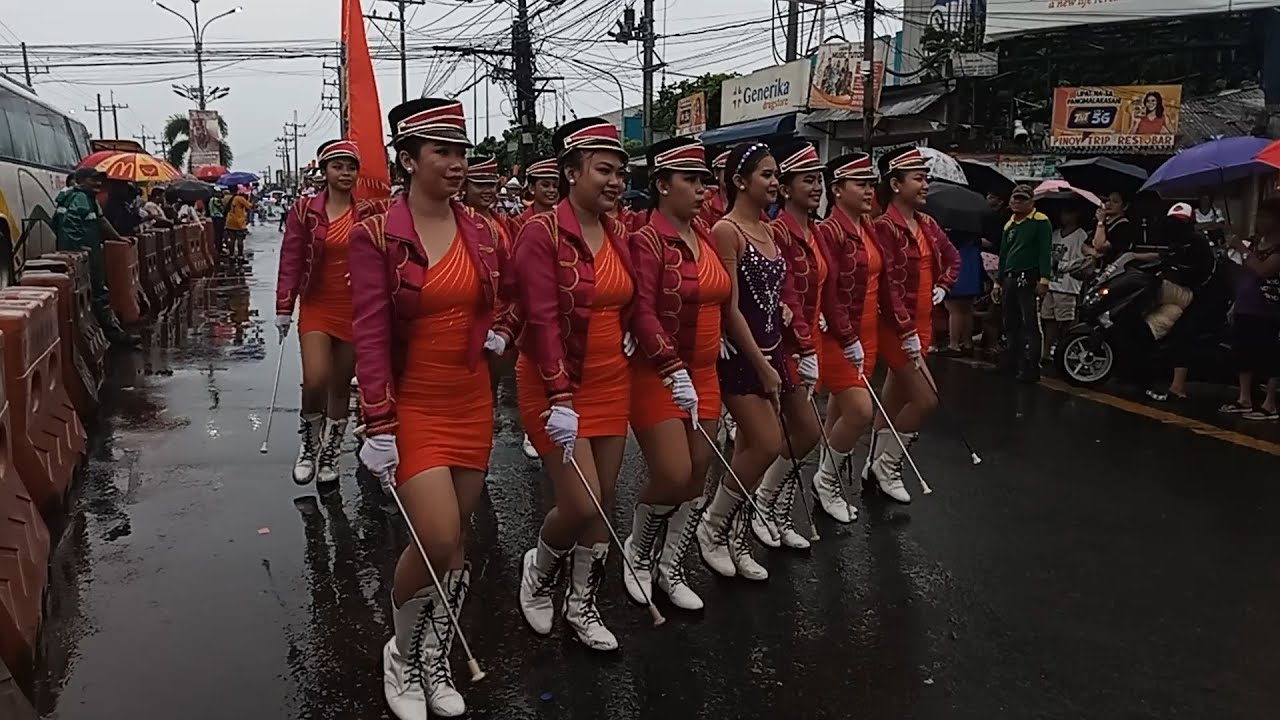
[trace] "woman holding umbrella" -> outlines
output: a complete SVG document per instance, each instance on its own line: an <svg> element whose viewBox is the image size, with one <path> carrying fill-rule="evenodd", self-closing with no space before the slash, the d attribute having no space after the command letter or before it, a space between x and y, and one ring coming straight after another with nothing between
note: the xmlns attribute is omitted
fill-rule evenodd
<svg viewBox="0 0 1280 720"><path fill-rule="evenodd" d="M902 148L883 155L880 161L881 182L880 194L885 213L875 220L874 231L881 251L889 265L892 317L882 316L878 345L890 369L882 399L904 444L900 445L882 418L877 418L873 457L864 470L864 479L875 481L882 492L899 503L909 503L911 499L902 480L903 445L913 444L926 417L937 407L937 397L925 358L932 334L932 311L956 280L960 257L940 225L923 210L929 193L928 166L916 148Z"/></svg>

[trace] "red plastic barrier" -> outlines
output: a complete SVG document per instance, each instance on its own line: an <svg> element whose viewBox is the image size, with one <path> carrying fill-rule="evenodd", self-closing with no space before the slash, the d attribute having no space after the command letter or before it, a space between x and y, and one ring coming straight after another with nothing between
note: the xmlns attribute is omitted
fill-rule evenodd
<svg viewBox="0 0 1280 720"><path fill-rule="evenodd" d="M15 293L23 289L38 292L57 291L59 339L63 348L74 348L75 352L64 351L64 355L70 356L71 362L63 363L63 379L69 395L81 418L87 418L97 408L102 377L92 370L82 355L75 325L74 284L71 278L64 274L44 271L32 272L29 264L24 270L20 288L11 288Z"/></svg>
<svg viewBox="0 0 1280 720"><path fill-rule="evenodd" d="M203 223L202 230L202 243L203 253L206 259L207 274L211 275L216 271L219 254L218 252L215 226L211 220L207 220Z"/></svg>
<svg viewBox="0 0 1280 720"><path fill-rule="evenodd" d="M63 351L58 335L56 298L51 295L41 299L11 295L7 290L0 293L0 330L5 337L3 350L7 395L10 401L14 460L19 473L32 498L41 510L53 513L59 509L77 465L85 448L85 431L68 396L62 380Z"/></svg>
<svg viewBox="0 0 1280 720"><path fill-rule="evenodd" d="M11 417L11 407L7 397L4 370L0 368L0 662L21 672L32 669L42 612L42 594L47 581L50 544L49 532L30 493L19 476L13 457L13 431ZM22 718L4 712L7 702L0 702L0 716ZM0 678L5 686L13 685L11 678ZM21 700L20 694L15 698L7 698L10 702ZM6 692L14 688L3 687Z"/></svg>
<svg viewBox="0 0 1280 720"><path fill-rule="evenodd" d="M98 378L102 377L105 357L109 344L101 327L92 309L92 288L87 254L82 252L57 252L45 254L42 259L63 263L58 271L68 274L73 280L75 291L75 323L78 335L77 350Z"/></svg>
<svg viewBox="0 0 1280 720"><path fill-rule="evenodd" d="M177 295L182 282L180 272L180 262L178 256L178 236L176 228L169 228L162 231L162 239L161 256L163 264L164 282L167 290L166 297L167 301L172 301Z"/></svg>
<svg viewBox="0 0 1280 720"><path fill-rule="evenodd" d="M137 253L135 245L129 242L105 241L105 258L108 287L111 305L119 321L126 325L136 324L142 317L142 307L138 301L142 291L139 286ZM145 306L145 295L141 303Z"/></svg>
<svg viewBox="0 0 1280 720"><path fill-rule="evenodd" d="M0 718L7 720L41 720L25 695L18 682L4 663L0 661Z"/></svg>
<svg viewBox="0 0 1280 720"><path fill-rule="evenodd" d="M141 247L140 252L142 283L143 290L152 312L157 312L164 307L164 288L162 276L162 266L159 254L160 235L158 230L148 230L141 233L140 241Z"/></svg>

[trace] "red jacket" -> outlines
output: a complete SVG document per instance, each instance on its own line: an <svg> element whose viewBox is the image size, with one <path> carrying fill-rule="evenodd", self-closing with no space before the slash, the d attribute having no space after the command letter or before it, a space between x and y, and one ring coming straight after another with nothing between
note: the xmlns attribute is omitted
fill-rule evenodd
<svg viewBox="0 0 1280 720"><path fill-rule="evenodd" d="M357 358L356 369L367 434L394 434L396 426L395 382L404 366L411 322L420 316L420 295L427 278L428 257L416 233L406 199L398 198L385 215L371 217L352 228L349 255L352 291L354 344ZM457 225L481 282L482 296L468 344L467 363L472 369L482 360L483 346L490 328L510 342L514 331L494 318L505 314L507 302L500 279L509 262L495 229L486 219L456 201L452 206Z"/></svg>
<svg viewBox="0 0 1280 720"><path fill-rule="evenodd" d="M816 317L822 300L819 296L816 260L816 253L821 251L829 269L835 265L814 222L810 219L809 226L810 239L807 243L804 238L804 231L790 214L784 211L770 225L774 240L787 262L787 276L782 289L782 301L786 304L792 315L789 331L792 352L802 355L815 353L810 318Z"/></svg>
<svg viewBox="0 0 1280 720"><path fill-rule="evenodd" d="M905 219L895 206L890 205L886 212L876 219L873 226L888 272L888 278L894 294L900 299L901 306L895 305L893 312L893 323L900 337L905 337L917 331L916 311L917 291L932 292L932 288L919 288L919 270L920 248ZM915 216L918 224L931 240L933 248L934 284L948 290L957 280L961 258L944 231L930 216L918 211Z"/></svg>
<svg viewBox="0 0 1280 720"><path fill-rule="evenodd" d="M277 315L292 315L297 298L309 290L317 267L323 262L324 246L329 224L326 208L327 190L309 198L299 198L288 212L278 267L276 310ZM374 215L384 213L389 205L388 199L358 201L354 207L356 223Z"/></svg>
<svg viewBox="0 0 1280 720"><path fill-rule="evenodd" d="M823 308L828 332L844 348L857 341L865 304L869 262L867 256L866 243L875 242L872 224L865 214L856 222L837 206L830 216L817 225L833 261L824 290ZM893 295L893 287L887 278L887 263L882 262L878 290L879 314L891 318L895 313L894 308L901 305L901 298Z"/></svg>
<svg viewBox="0 0 1280 720"><path fill-rule="evenodd" d="M559 202L555 210L536 215L524 225L515 244L513 272L525 328L520 337L520 348L540 371L548 398L553 403L570 400L580 384L595 291L594 257L582 238L581 228L569 201ZM609 241L630 273L627 234L621 222L609 215L600 217ZM630 326L630 310L625 308L622 319L623 327Z"/></svg>
<svg viewBox="0 0 1280 720"><path fill-rule="evenodd" d="M686 244L666 216L655 210L646 225L629 237L636 284L631 323L631 331L642 353L659 375L665 378L677 370L686 369L692 360L695 347L700 298L697 262ZM713 252L715 247L707 227L698 218L693 221L693 230L698 239L703 242L702 252Z"/></svg>

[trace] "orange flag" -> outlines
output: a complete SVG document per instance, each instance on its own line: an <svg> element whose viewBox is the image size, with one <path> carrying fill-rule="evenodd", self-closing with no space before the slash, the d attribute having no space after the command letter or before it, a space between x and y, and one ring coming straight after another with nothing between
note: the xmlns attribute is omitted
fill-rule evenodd
<svg viewBox="0 0 1280 720"><path fill-rule="evenodd" d="M386 147L383 139L382 118L377 88L363 22L363 15L360 0L343 0L343 12L341 38L345 59L342 81L345 89L345 106L342 111L347 122L347 137L359 146L362 160L358 180L354 192L357 199L369 199L387 197L390 193L390 181Z"/></svg>

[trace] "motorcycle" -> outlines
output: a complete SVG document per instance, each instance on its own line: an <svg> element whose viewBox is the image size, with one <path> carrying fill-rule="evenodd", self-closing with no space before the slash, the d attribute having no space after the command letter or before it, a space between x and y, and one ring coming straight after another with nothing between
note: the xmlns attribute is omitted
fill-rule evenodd
<svg viewBox="0 0 1280 720"><path fill-rule="evenodd" d="M1161 262L1140 260L1132 253L1124 253L1082 289L1077 312L1077 322L1065 331L1058 342L1054 360L1058 370L1069 383L1078 387L1096 387L1106 383L1114 374L1140 376L1143 369L1159 362L1161 353L1167 348L1167 342L1153 340L1145 322L1147 315L1157 306L1162 280L1159 273ZM1194 360L1192 375L1223 374L1223 368L1230 368L1230 346L1225 342L1226 322L1224 317L1222 322L1196 336L1191 346L1203 349ZM1215 273L1226 271L1219 262Z"/></svg>

